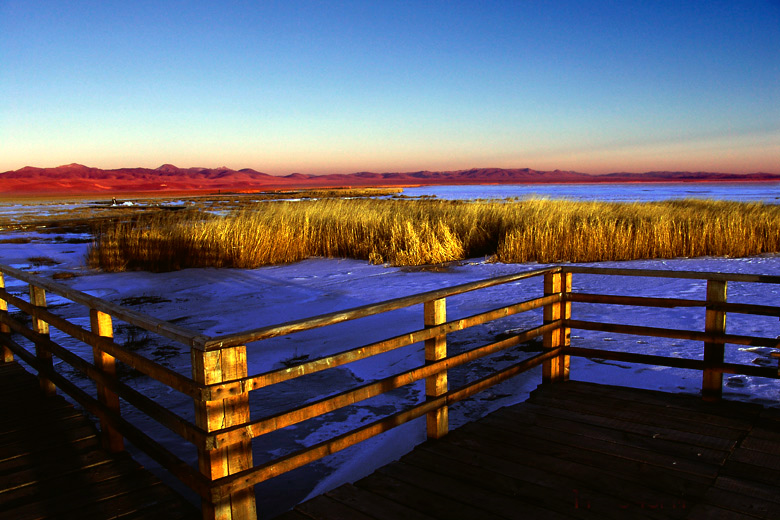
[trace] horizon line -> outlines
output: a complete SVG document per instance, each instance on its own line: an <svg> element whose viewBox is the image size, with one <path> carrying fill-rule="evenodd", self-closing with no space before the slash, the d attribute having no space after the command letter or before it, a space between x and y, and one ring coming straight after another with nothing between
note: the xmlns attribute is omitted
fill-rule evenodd
<svg viewBox="0 0 780 520"><path fill-rule="evenodd" d="M189 166L185 167L177 166L171 163L164 163L157 167L139 166L123 166L115 168L107 168L96 166L91 166L81 163L74 162L55 166L38 166L26 165L16 169L6 170L0 174L15 172L29 168L44 170L71 167L81 167L106 171L142 169L155 171L170 167L180 170L221 170L239 172L249 170L275 177L287 177L291 175L300 175L317 177L335 175L352 175L366 173L381 175L385 174L434 173L459 173L477 170L524 170L549 173L559 172L581 174L593 176L602 176L619 174L634 175L641 175L657 173L674 173L719 174L744 176L761 174L770 175L780 175L780 171L775 172L767 171L756 171L739 173L731 171L721 171L694 169L659 169L643 171L616 170L603 173L594 173L571 169L539 169L528 167L509 167L485 166L456 169L439 170L435 169L390 170L382 171L366 169L346 172L320 173L303 173L299 171L292 171L288 173L267 173L252 167L232 168L224 165L215 167L199 166Z"/></svg>

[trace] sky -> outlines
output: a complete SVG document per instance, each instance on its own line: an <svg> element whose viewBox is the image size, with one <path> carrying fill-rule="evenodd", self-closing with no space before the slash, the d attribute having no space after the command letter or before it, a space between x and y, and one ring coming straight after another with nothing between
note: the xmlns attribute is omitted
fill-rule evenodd
<svg viewBox="0 0 780 520"><path fill-rule="evenodd" d="M453 170L488 167L574 170L589 173L666 170L780 173L780 0L730 1L383 1L74 1L0 0L0 172L30 166L50 167L74 162L102 168L176 166L251 168L271 174Z"/></svg>

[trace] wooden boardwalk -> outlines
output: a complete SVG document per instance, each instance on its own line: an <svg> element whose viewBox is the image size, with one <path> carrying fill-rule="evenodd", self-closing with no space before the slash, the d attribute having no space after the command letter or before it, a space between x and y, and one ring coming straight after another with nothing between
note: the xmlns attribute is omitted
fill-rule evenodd
<svg viewBox="0 0 780 520"><path fill-rule="evenodd" d="M101 417L101 427L114 453L122 450L122 438L143 450L202 499L202 518L244 520L257 518L254 486L424 416L428 441L400 460L351 485L341 487L285 513L286 519L557 518L780 518L780 434L778 409L718 401L723 391L723 373L780 380L777 367L727 362L725 345L779 348L774 329L759 336L726 333L726 314L780 317L780 306L744 302L774 301L762 287L780 284L780 276L686 271L617 269L575 266L554 266L470 282L273 325L244 324L244 329L208 336L9 266L0 265L0 340L3 360L20 359L56 384L85 409ZM127 457L98 452L94 427L63 401L42 398L35 379L10 364L0 374L0 518L172 518L198 515ZM421 311L420 328L358 345L298 364L251 375L249 361L257 342L414 307ZM424 342L425 362L398 372L385 365L388 375L260 417L250 414L250 393L333 368ZM387 416L326 437L317 443L253 462L253 439L415 383L425 381L426 399ZM704 403L696 397L569 382L570 357L583 357L701 371ZM523 404L500 411L448 434L448 407L535 367L541 367L543 386ZM686 279L700 287L700 297L691 299L687 288L670 298L573 292L572 275ZM702 353L690 357L590 348L571 343L572 329L702 342ZM115 320L177 343L191 354L191 375L183 375L123 345ZM477 302L476 292L533 279L542 286L512 293L533 297L453 319L447 317L447 301L468 293ZM128 365L192 400L196 418L183 417L117 379L116 364ZM449 370L516 347L541 338L542 351L453 389L448 380ZM622 323L613 306L700 309L704 330L691 318L689 329L663 328L664 314L641 325ZM447 351L448 335L539 309L541 321L525 330L487 327L486 343ZM159 422L198 451L197 469L145 433L134 412ZM49 293L89 310L89 328L57 311L58 305L46 306ZM92 349L94 363L80 357L48 334L50 326ZM607 322L572 319L572 307L603 304ZM727 300L728 283L748 284L756 293L739 303ZM5 290L5 276L29 285L29 295ZM73 376L94 381L94 396L81 390Z"/></svg>
<svg viewBox="0 0 780 520"><path fill-rule="evenodd" d="M111 518L134 519L179 519L200 518L200 512L125 454L112 455L103 450L94 425L81 413L59 396L46 398L39 390L38 379L13 362L0 365L0 519L31 520L50 518L107 519Z"/></svg>
<svg viewBox="0 0 780 520"><path fill-rule="evenodd" d="M277 518L288 520L324 519L385 520L514 518L535 519L622 519L626 518L727 519L780 518L780 410L738 402L705 403L699 397L569 381L538 388L525 403L499 410L477 422L465 425L439 440L429 440L399 460L352 484L345 485L304 503Z"/></svg>

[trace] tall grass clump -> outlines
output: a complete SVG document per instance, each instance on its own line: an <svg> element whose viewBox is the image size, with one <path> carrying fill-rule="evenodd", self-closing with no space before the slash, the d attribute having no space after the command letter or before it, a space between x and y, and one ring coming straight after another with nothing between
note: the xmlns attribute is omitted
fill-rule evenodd
<svg viewBox="0 0 780 520"><path fill-rule="evenodd" d="M254 267L261 265L299 261L309 256L300 241L294 239L300 232L299 223L288 220L274 220L268 215L259 214L254 218L239 214L229 220L204 214L194 213L178 213L140 218L131 222L116 223L105 227L98 231L95 242L89 253L89 264L110 271L134 270L169 271L192 267Z"/></svg>
<svg viewBox="0 0 780 520"><path fill-rule="evenodd" d="M364 259L376 263L399 265L424 265L489 255L502 262L580 262L702 256L746 256L780 251L780 206L720 201L684 200L642 203L613 203L539 199L512 202L416 200L327 200L261 203L222 217L192 212L139 218L131 222L112 223L99 231L90 252L90 264L110 271L139 269L165 271L191 267L248 267L293 262L312 256Z"/></svg>
<svg viewBox="0 0 780 520"><path fill-rule="evenodd" d="M525 215L508 228L497 249L497 259L503 262L562 262L585 262L658 258L711 256L739 257L780 251L780 207L755 203L685 199L668 201L630 204L594 202L530 201L526 203Z"/></svg>

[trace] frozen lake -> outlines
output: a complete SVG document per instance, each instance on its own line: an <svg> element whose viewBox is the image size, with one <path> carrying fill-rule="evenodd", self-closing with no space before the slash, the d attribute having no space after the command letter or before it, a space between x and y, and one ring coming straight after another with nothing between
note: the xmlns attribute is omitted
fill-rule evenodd
<svg viewBox="0 0 780 520"><path fill-rule="evenodd" d="M710 199L761 202L775 204L780 203L780 183L732 183L677 183L617 184L524 184L502 185L450 186L427 186L404 189L404 194L410 196L434 195L438 198L451 200L486 199L500 199L513 197L526 198L530 197L561 198L577 200L597 200L619 202L639 202L686 198Z"/></svg>
<svg viewBox="0 0 780 520"><path fill-rule="evenodd" d="M521 184L454 186L431 186L404 188L403 194L410 197L431 196L448 200L495 199L539 197L543 198L581 200L599 200L617 202L640 202L687 198L730 200L748 202L763 202L769 204L780 204L780 183L704 183L560 184ZM41 217L47 216L55 218L71 210L91 209L95 214L110 202L110 196L96 194L94 197L71 201L67 200L16 203L12 201L0 201L0 220L19 222L34 216ZM237 195L231 199L212 204L208 210L213 213L222 215L247 202L254 202L251 194ZM165 200L165 205L172 206L193 207L203 202L196 198ZM124 201L140 209L154 207L159 203L154 199ZM4 231L0 224L0 232ZM289 201L298 199L284 199Z"/></svg>

